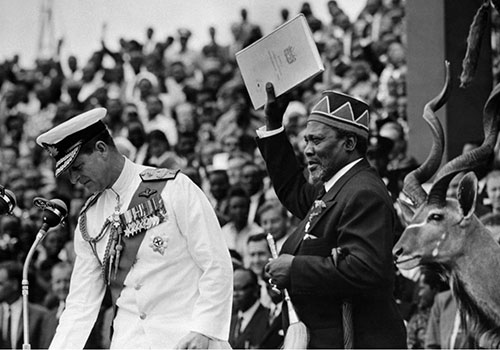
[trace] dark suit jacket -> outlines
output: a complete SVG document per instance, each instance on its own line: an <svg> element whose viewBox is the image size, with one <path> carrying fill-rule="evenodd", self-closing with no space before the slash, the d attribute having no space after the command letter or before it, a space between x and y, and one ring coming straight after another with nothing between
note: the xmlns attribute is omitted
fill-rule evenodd
<svg viewBox="0 0 500 350"><path fill-rule="evenodd" d="M280 349L283 344L284 337L282 313L280 313L270 324L269 328L262 337L262 339L259 345L259 348L264 349Z"/></svg>
<svg viewBox="0 0 500 350"><path fill-rule="evenodd" d="M41 332L43 321L44 315L48 312L45 308L36 304L32 304L28 304L29 321L28 325L29 333L29 340L31 348L35 349L40 348L40 342ZM16 349L22 349L24 341L23 334L23 317L21 316L18 327L17 338L15 346ZM0 344L0 348L5 348L5 344ZM0 323L0 335L2 330L2 326ZM2 337L0 336L0 342L2 342ZM2 319L0 316L0 320ZM1 317L1 311L0 314Z"/></svg>
<svg viewBox="0 0 500 350"><path fill-rule="evenodd" d="M258 347L269 326L268 317L269 319L269 310L260 304L252 318L243 331L239 336L235 338L235 327L237 319L237 313L233 313L231 320L229 342L233 349L256 348Z"/></svg>
<svg viewBox="0 0 500 350"><path fill-rule="evenodd" d="M256 140L265 160L272 183L280 200L290 212L303 220L284 244L280 253L295 255L291 268L291 283L289 293L300 318L310 330L309 348L343 348L341 306L344 299L349 298L353 304L354 346L358 348L406 348L406 333L404 324L393 296L395 270L392 257L396 216L389 194L384 184L366 160L362 160L341 177L322 199L326 206L308 225L310 209L321 187L310 185L299 166L292 148L284 133ZM336 247L341 247L346 254L335 267L330 251ZM308 234L318 238L304 240L305 226L309 226Z"/></svg>

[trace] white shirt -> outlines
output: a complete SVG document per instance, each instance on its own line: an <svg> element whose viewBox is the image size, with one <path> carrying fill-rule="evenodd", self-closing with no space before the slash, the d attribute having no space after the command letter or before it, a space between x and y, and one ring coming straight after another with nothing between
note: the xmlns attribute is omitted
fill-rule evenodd
<svg viewBox="0 0 500 350"><path fill-rule="evenodd" d="M214 212L202 191L184 175L179 173L175 179L167 182L161 196L164 202L168 217L165 222L147 231L137 253L137 260L130 270L124 282L124 287L117 301L118 310L113 325L114 331L110 347L118 349L157 348L173 348L184 335L194 331L216 339L228 340L232 298L232 267L230 257ZM83 240L79 227L74 236L76 257L69 295L55 336L51 344L50 349L82 349L97 317L105 289L100 266L88 243ZM125 160L125 167L112 188L121 196L121 212L127 210L132 197L141 181L139 173L147 168ZM88 230L91 237L96 237L105 219L113 214L116 203L116 195L110 190L105 190L99 199L86 213ZM163 255L151 245L153 238L162 238L165 243L165 250ZM97 252L102 262L109 233L97 245Z"/></svg>

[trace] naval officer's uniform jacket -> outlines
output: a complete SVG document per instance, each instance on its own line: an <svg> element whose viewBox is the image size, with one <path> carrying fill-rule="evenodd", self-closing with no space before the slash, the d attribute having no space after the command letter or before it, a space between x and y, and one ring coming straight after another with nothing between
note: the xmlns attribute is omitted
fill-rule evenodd
<svg viewBox="0 0 500 350"><path fill-rule="evenodd" d="M232 297L232 269L230 257L215 214L208 200L201 190L183 174L179 173L166 182L161 194L166 212L166 221L147 230L136 254L136 258L124 280L122 289L116 302L116 315L113 322L113 333L110 348L171 348L190 331L196 331L217 340L228 340ZM126 160L123 171L111 189L105 190L80 216L74 239L76 259L66 308L61 317L60 325L52 343L51 348L83 348L98 314L106 287L102 266L108 246L109 233L96 243L94 252L89 243L81 234L81 219L86 218L86 229L90 237L98 236L106 219L112 217L117 203L117 193L120 198L120 213L124 213L142 180L140 174L148 168ZM112 267L109 276L113 275Z"/></svg>

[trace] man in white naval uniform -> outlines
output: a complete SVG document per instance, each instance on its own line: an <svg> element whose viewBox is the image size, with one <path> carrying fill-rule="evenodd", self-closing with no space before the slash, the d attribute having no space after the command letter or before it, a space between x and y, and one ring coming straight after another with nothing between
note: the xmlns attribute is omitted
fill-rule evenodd
<svg viewBox="0 0 500 350"><path fill-rule="evenodd" d="M67 170L72 182L83 184L94 196L90 198L82 210L74 237L76 259L66 306L50 348L55 349L83 348L97 317L105 291L109 283L116 309L112 329L111 348L122 349L129 348L196 348L223 347L228 339L232 297L232 271L231 260L215 214L208 200L200 189L184 175L178 172L148 168L131 162L119 153L101 120L106 114L106 109L98 108L73 118L39 136L37 143L47 149L56 160L56 176ZM141 206L137 201L148 202Z"/></svg>

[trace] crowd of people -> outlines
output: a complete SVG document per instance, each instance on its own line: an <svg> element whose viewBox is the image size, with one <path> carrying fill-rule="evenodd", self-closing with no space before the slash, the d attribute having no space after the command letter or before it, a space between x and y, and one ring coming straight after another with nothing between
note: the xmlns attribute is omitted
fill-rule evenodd
<svg viewBox="0 0 500 350"><path fill-rule="evenodd" d="M16 194L17 205L12 215L0 217L0 299L1 345L5 348L21 348L22 337L7 336L7 315L15 320L21 319L21 272L27 253L42 222L42 211L32 205L34 197L61 198L70 210L64 224L51 229L38 248L30 272L30 316L38 321L30 323L30 336L33 348L46 348L50 343L69 292L69 281L75 257L73 236L81 209L90 194L82 184L72 185L68 173L55 178L53 159L35 143L39 135L81 113L99 107L107 108L106 123L119 151L134 163L162 168L179 169L205 193L214 209L233 262L234 274L233 306L229 342L235 348L280 348L284 334L281 318L282 299L265 276L264 268L271 256L266 238L267 232L272 234L279 250L299 222L279 201L255 141L258 129L265 124L264 111L253 109L235 60L235 53L265 35L246 9L242 9L240 18L231 25L232 42L226 46L219 44L215 27L208 28L211 40L198 51L190 46L191 30L179 27L176 35L157 39L154 28L148 28L143 39L121 39L118 52L109 51L106 41L85 63L70 55L63 61L64 41L60 40L55 56L37 59L33 68L21 67L17 56L3 61L0 68L0 183ZM363 100L369 107L371 119L368 129L367 159L383 180L394 204L400 193L404 176L419 164L407 151L408 122L406 113L405 0L368 0L356 20L352 21L334 0L330 0L325 10L332 16L328 22L319 20L305 1L298 12L305 14L325 66L325 71L293 90L290 103L283 116L283 125L299 163L304 167L304 133L308 116L323 90L336 90ZM461 327L454 302L446 286L432 271L422 271L409 277L394 269L396 288L393 293L405 323L408 348L475 347ZM477 213L500 240L500 172L492 169L500 164L499 159L482 173L480 205ZM109 348L109 328L112 316L111 298L106 297L86 348ZM284 23L294 14L284 8L280 14ZM10 334L18 334L21 323L13 322L18 326ZM402 233L403 223L398 222L398 233Z"/></svg>

